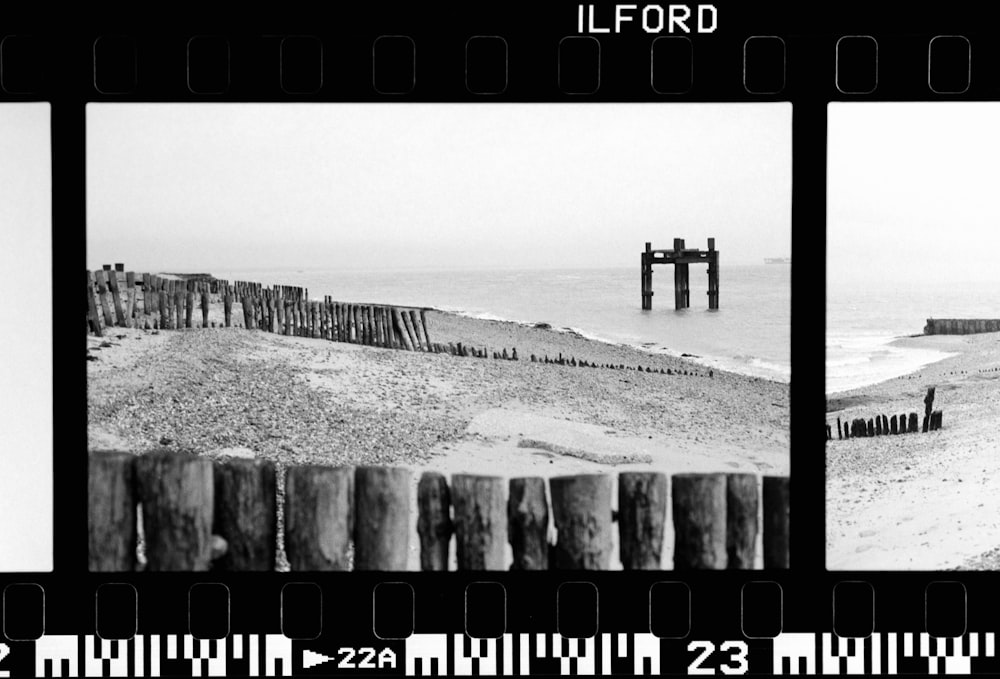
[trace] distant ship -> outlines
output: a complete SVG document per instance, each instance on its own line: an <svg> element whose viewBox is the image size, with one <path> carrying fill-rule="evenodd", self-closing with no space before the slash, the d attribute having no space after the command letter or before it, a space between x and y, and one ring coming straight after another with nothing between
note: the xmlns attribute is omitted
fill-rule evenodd
<svg viewBox="0 0 1000 679"><path fill-rule="evenodd" d="M785 257L783 258L765 258L764 260L765 264L791 264L791 257Z"/></svg>

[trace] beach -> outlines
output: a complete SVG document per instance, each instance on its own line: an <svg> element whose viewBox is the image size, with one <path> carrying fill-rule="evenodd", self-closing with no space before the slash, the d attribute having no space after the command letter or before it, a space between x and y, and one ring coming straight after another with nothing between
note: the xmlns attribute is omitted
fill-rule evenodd
<svg viewBox="0 0 1000 679"><path fill-rule="evenodd" d="M944 352L953 355L908 374L870 386L827 395L827 421L835 431L826 448L826 498L827 568L835 570L893 570L1000 569L1000 437L995 426L1000 420L1000 332L964 335L919 336L896 339L892 344L897 348ZM933 432L837 440L836 420L917 412L922 421L927 388L936 387L934 409L943 411L943 428Z"/></svg>
<svg viewBox="0 0 1000 679"><path fill-rule="evenodd" d="M88 448L142 452L161 447L191 450L208 456L251 455L270 459L279 464L390 465L412 469L414 513L417 481L422 471L495 475L505 478L651 469L669 474L684 472L747 472L788 476L789 384L707 368L682 358L591 340L573 332L427 311L427 329L433 342L459 342L498 351L517 349L519 360L483 359L394 350L230 327L158 331L110 327L103 338L88 336ZM534 363L529 356L556 358L559 354L592 364L642 366L644 371ZM662 566L672 568L672 531L668 517ZM419 539L411 533L409 569L419 570ZM221 322L221 305L212 304L209 321ZM620 569L616 551L611 566Z"/></svg>

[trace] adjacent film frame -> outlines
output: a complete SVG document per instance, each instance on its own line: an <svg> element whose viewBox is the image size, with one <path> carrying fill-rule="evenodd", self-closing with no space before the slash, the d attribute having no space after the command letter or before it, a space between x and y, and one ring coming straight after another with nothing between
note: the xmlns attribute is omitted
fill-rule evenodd
<svg viewBox="0 0 1000 679"><path fill-rule="evenodd" d="M814 16L762 7L716 5L720 24L712 35L687 35L694 54L691 87L678 95L655 90L650 55L655 36L638 31L604 34L577 31L577 4L532 9L468 9L454 15L423 7L352 7L350 24L325 32L305 20L221 32L195 21L151 32L89 17L70 29L16 19L3 32L25 42L3 60L3 83L16 82L0 100L52 102L53 220L53 305L78 268L85 245L85 103L154 101L213 102L585 101L716 102L791 101L793 106L793 255L804 265L793 269L793 410L791 567L788 571L666 572L425 573L263 574L93 574L86 571L86 455L69 453L83 449L85 376L74 344L77 335L55 332L53 366L55 376L54 570L50 573L3 573L4 625L0 671L10 677L35 676L43 652L88 676L117 667L95 644L98 598L111 598L118 612L136 611L139 635L186 635L196 630L186 605L194 586L207 587L197 617L215 634L224 619L227 639L243 635L241 659L229 645L229 663L163 658L160 674L249 674L250 645L265 664L268 656L291 658L293 675L399 675L407 670L407 618L418 635L440 634L445 650L437 669L455 674L486 673L485 661L454 662L459 652L472 659L476 642L465 636L469 587L485 581L503 585L504 632L518 637L506 651L532 662L514 666L521 674L586 674L572 642L563 640L562 659L539 648L570 619L596 615L595 673L628 674L645 667L635 659L645 653L655 674L689 674L704 670L776 674L776 632L793 669L810 674L842 672L1000 674L1000 659L990 641L1000 630L992 605L997 575L985 572L829 572L825 569L823 444L816 433L823 408L823 308L814 292L825 286L826 106L831 101L996 101L1000 92L997 42L972 10L907 17L838 7ZM470 92L463 73L465 45L472 36L499 36L506 45L504 89L487 95ZM414 87L399 93L392 77L380 93L372 71L372 46L381 36L407 36L414 46ZM227 75L211 74L208 93L193 92L187 53L195 36L226 47ZM282 38L317 39L322 48L321 86L310 92L304 70L283 73ZM657 639L651 635L651 589L664 582L672 611L683 611L687 593L689 628ZM866 80L864 64L838 60L843 38L859 36L877 42L877 78ZM953 35L968 42L972 62L934 70L932 40ZM321 616L322 636L312 640L283 637L283 621L292 611L298 619ZM599 48L599 80L584 49L574 61L561 48L570 37ZM107 37L114 68L94 76L95 43ZM196 655L189 640L162 636L162 645L177 658ZM484 609L498 610L495 592L481 592ZM322 592L322 609L311 607L317 586ZM274 663L258 668L263 675L279 671ZM153 674L150 645L143 669ZM121 650L134 663L134 643ZM369 612L381 606L382 623Z"/></svg>

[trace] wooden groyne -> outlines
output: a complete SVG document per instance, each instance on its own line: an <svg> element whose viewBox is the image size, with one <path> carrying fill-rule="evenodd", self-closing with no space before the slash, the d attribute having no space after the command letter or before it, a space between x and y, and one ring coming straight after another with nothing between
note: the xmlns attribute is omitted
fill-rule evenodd
<svg viewBox="0 0 1000 679"><path fill-rule="evenodd" d="M283 547L291 570L406 570L411 524L417 524L421 570L447 570L453 535L459 570L609 569L612 526L617 521L621 560L624 569L660 569L665 523L669 514L674 524L674 569L752 569L758 534L762 539L764 568L789 567L789 478L772 476L759 477L751 474L728 473L667 475L655 472L618 473L618 509L611 509L613 474L511 478L456 474L448 481L441 473L424 472L411 499L411 472L401 468L297 465L284 468ZM141 522L147 570L275 570L278 545L277 468L270 460L237 458L217 460L188 453L160 450L137 456L126 452L92 451L89 455L89 566L91 571L130 571L138 568L137 547ZM557 543L548 543L550 520L558 531ZM505 544L511 544L513 564L505 561Z"/></svg>
<svg viewBox="0 0 1000 679"><path fill-rule="evenodd" d="M888 417L883 414L868 418L854 418L850 421L843 421L838 416L836 424L837 440L853 438L914 433L927 433L941 428L943 415L942 410L933 410L936 387L930 387L924 399L924 416L921 424L917 412L894 414ZM832 424L826 424L826 440L833 440Z"/></svg>
<svg viewBox="0 0 1000 679"><path fill-rule="evenodd" d="M960 334L969 334L993 332L1000 332L1000 319L937 319L929 318L923 330L923 335Z"/></svg>
<svg viewBox="0 0 1000 679"><path fill-rule="evenodd" d="M154 330L169 330L216 327L216 321L209 321L209 307L213 304L223 304L224 320L217 326L257 329L267 332L388 348L475 358L517 361L521 358L516 347L493 350L460 342L432 342L427 329L426 308L347 303L335 301L327 295L322 302L308 300L308 288L277 285L270 287L254 282L214 279L207 274L190 274L179 280L174 273L170 277L124 271L124 265L116 264L113 270L109 264L99 271L88 271L88 332L101 337L111 328L124 327ZM714 370L703 371L593 362L559 353L557 357L530 354L530 362L572 367L614 369L682 376L714 377Z"/></svg>
<svg viewBox="0 0 1000 679"><path fill-rule="evenodd" d="M328 296L321 301L309 300L307 288L278 285L267 288L258 283L243 281L205 280L203 275L183 280L124 271L123 264L116 264L114 271L108 264L100 271L88 271L88 331L101 337L108 327L129 327L153 329L209 328L209 305L222 303L224 307L224 327L242 327L287 335L308 337L414 351L443 353L448 351L445 345L432 342L427 331L426 309L418 308L339 302Z"/></svg>

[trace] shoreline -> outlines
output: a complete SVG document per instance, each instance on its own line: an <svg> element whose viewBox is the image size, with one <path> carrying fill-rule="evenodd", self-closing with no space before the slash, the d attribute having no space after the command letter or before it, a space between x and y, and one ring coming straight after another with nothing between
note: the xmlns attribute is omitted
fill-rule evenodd
<svg viewBox="0 0 1000 679"><path fill-rule="evenodd" d="M663 355L686 360L702 367L770 381L786 385L790 383L790 369L760 357L750 357L749 364L756 360L780 367L782 371L788 370L788 375L775 375L777 371L766 369L762 372L743 371L735 369L731 364L732 359L726 357L694 354L664 346L652 347L656 342L647 342L637 344L613 339L596 334L581 328L568 326L558 327L543 321L534 322L500 317L490 313L476 313L453 309L433 307L424 307L428 310L474 320L511 324L526 328L537 328L563 334L574 335L593 342L635 350L651 356ZM548 327L541 328L541 324Z"/></svg>
<svg viewBox="0 0 1000 679"><path fill-rule="evenodd" d="M958 335L934 335L911 334L907 335L898 335L889 338L876 346L889 348L925 352L924 360L911 361L902 369L906 371L886 377L876 376L875 381L869 381L865 378L859 378L863 383L855 383L848 386L825 392L827 399L845 394L852 391L861 390L894 380L903 378L918 372L930 365L954 357L958 352L943 351L933 347L922 346L923 342L930 343L923 338L936 337L954 337ZM830 367L826 366L827 375L830 375ZM934 352L937 354L931 357L927 352Z"/></svg>
<svg viewBox="0 0 1000 679"><path fill-rule="evenodd" d="M936 387L934 408L943 412L943 429L926 433L838 440L836 436L826 446L827 569L836 570L923 570L1000 568L1000 463L993 454L1000 440L990 424L1000 422L1000 332L962 335L936 335L896 338L897 346L946 351L952 355L907 374L875 384L827 395L827 424L880 414L891 415L903 412L924 413L923 399L928 387Z"/></svg>
<svg viewBox="0 0 1000 679"><path fill-rule="evenodd" d="M124 449L138 454L159 447L185 449L211 456L235 453L270 459L280 466L304 463L403 466L417 472L494 474L506 477L617 472L634 469L665 472L744 472L773 475L789 475L789 386L722 370L712 372L688 360L590 340L579 335L428 310L427 325L432 342L457 341L498 351L517 347L519 360L481 359L381 348L234 328L151 331L111 327L104 338L88 336L88 449ZM571 357L593 364L643 365L644 371L531 363L531 354ZM419 541L411 535L411 570L419 570ZM667 534L663 554L664 568L671 568L672 542ZM211 305L209 319L219 321L222 305Z"/></svg>

